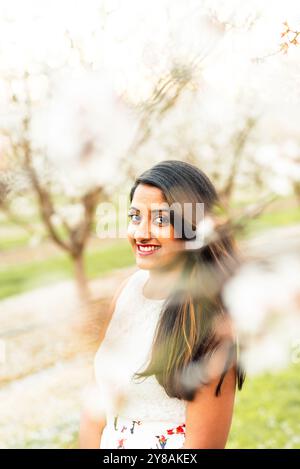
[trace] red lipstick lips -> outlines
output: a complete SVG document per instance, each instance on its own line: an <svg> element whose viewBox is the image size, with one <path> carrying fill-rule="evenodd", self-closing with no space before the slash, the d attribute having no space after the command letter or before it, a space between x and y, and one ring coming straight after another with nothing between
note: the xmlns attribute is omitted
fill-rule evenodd
<svg viewBox="0 0 300 469"><path fill-rule="evenodd" d="M150 255L154 253L159 249L160 249L160 246L151 244L140 244L136 243L138 254L142 256L146 256Z"/></svg>

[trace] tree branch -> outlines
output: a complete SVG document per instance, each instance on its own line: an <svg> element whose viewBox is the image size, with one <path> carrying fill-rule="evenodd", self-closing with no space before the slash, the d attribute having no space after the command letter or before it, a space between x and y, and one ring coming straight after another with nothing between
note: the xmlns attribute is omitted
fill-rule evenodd
<svg viewBox="0 0 300 469"><path fill-rule="evenodd" d="M25 168L27 171L31 181L33 187L36 193L38 199L40 211L41 216L44 222L53 241L66 251L69 252L71 251L71 246L63 240L60 237L55 228L51 219L52 215L55 214L54 206L49 193L42 187L40 183L34 167L32 163L31 150L30 144L27 136L29 124L29 118L28 116L23 119L24 134L23 145Z"/></svg>
<svg viewBox="0 0 300 469"><path fill-rule="evenodd" d="M242 157L242 153L249 135L257 120L248 117L245 128L237 135L234 151L232 164L229 173L229 175L224 187L220 192L221 196L228 202L232 194L235 184L238 171L241 161Z"/></svg>

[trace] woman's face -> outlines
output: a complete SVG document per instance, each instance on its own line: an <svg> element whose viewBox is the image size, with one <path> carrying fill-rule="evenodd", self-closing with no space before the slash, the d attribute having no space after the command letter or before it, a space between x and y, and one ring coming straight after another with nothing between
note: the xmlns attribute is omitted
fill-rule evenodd
<svg viewBox="0 0 300 469"><path fill-rule="evenodd" d="M132 202L129 211L128 239L132 246L135 256L138 268L149 270L154 269L163 269L175 265L184 244L181 239L175 237L174 228L170 222L170 216L167 203L163 193L159 188L152 186L143 184L139 184L135 190Z"/></svg>

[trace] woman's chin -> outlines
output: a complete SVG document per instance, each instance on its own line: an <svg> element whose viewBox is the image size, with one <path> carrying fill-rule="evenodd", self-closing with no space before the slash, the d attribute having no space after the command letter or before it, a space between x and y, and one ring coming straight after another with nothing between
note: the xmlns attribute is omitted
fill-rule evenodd
<svg viewBox="0 0 300 469"><path fill-rule="evenodd" d="M154 262L150 259L144 258L140 258L138 255L136 258L136 263L139 268L143 269L147 269L155 268L155 267L157 263Z"/></svg>
<svg viewBox="0 0 300 469"><path fill-rule="evenodd" d="M137 255L136 258L136 264L140 269L151 270L158 270L167 268L167 267L172 265L173 266L172 262L168 259L162 257L159 259L155 259L150 256L140 257L142 256Z"/></svg>

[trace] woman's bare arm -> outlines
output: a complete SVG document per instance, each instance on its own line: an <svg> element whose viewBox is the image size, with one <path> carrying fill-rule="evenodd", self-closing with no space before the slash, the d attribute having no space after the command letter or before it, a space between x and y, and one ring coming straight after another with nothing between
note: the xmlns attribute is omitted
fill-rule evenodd
<svg viewBox="0 0 300 469"><path fill-rule="evenodd" d="M207 448L221 449L225 448L231 425L234 404L236 375L235 369L233 366L227 373L224 379L221 389L221 394L215 397L215 391L219 378L214 380L208 385L203 386L196 394L195 399L191 402L187 402L186 417L186 438L183 448L196 449L209 449Z"/></svg>
<svg viewBox="0 0 300 469"><path fill-rule="evenodd" d="M103 418L98 418L93 417L87 409L83 409L81 415L80 423L79 440L79 445L80 449L99 449L100 447L101 436L104 428L106 424L106 420Z"/></svg>
<svg viewBox="0 0 300 469"><path fill-rule="evenodd" d="M214 394L221 377L221 372L224 371L224 364L227 360L230 347L236 342L236 335L233 323L229 315L218 319L215 325L216 336L220 339L220 344L217 350L213 353L209 362L209 373L211 373L211 378L209 383L199 388L192 402L187 402L186 415L186 438L183 448L197 449L211 448L220 449L225 448L230 430L233 413L236 388L236 349L230 360L221 388L221 393L217 396Z"/></svg>

